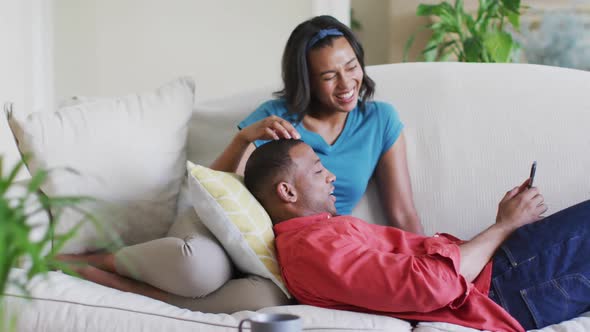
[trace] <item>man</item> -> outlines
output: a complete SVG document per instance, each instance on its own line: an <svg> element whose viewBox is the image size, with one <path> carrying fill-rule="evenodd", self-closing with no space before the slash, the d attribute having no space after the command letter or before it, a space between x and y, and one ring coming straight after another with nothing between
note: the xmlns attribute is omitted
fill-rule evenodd
<svg viewBox="0 0 590 332"><path fill-rule="evenodd" d="M323 167L319 158L308 145L298 140L277 140L257 148L248 161L245 170L245 184L265 208L273 220L278 256L283 277L289 290L301 303L330 308L382 314L409 320L449 322L475 328L498 331L509 331L538 328L572 318L590 309L590 259L590 201L579 204L546 218L540 217L547 209L538 188L528 188L528 181L506 193L499 205L496 223L469 241L461 241L446 233L425 237L390 227L369 224L352 216L337 216L333 192L335 176Z"/></svg>

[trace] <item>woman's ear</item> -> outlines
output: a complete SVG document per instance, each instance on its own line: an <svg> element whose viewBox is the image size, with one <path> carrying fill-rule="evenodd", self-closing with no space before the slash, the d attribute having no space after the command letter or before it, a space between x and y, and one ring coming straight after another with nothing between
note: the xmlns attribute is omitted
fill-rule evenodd
<svg viewBox="0 0 590 332"><path fill-rule="evenodd" d="M286 203L293 203L297 202L297 193L294 187L294 186L287 182L281 182L277 185L276 189L280 200Z"/></svg>

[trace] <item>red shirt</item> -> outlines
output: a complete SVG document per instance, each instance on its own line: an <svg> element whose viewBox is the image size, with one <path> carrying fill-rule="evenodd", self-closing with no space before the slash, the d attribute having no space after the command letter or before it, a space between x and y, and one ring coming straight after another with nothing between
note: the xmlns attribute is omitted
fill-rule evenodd
<svg viewBox="0 0 590 332"><path fill-rule="evenodd" d="M496 331L524 331L521 325L501 307L487 297L491 280L491 262L487 264L473 283L468 282L460 273L460 253L458 245L461 241L447 234L438 234L432 237L426 237L403 231L396 228L370 224L350 216L335 216L325 213L313 216L290 219L274 226L277 251L282 275L289 290L300 303L328 308L381 314L408 320L448 322L474 328Z"/></svg>

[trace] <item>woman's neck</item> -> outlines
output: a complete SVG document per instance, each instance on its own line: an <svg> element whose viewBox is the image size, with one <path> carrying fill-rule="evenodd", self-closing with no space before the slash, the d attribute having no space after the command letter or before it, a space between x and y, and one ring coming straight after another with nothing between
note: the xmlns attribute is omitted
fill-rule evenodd
<svg viewBox="0 0 590 332"><path fill-rule="evenodd" d="M330 145L334 144L342 132L345 126L348 114L347 112L310 112L304 116L302 123L307 130L317 133Z"/></svg>

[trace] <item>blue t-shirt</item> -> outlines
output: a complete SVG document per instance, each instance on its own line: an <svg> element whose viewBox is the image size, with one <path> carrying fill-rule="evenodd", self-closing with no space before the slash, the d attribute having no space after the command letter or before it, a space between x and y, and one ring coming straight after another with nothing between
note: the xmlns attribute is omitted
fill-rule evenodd
<svg viewBox="0 0 590 332"><path fill-rule="evenodd" d="M338 139L330 146L320 135L305 128L302 122L297 120L297 115L289 113L284 99L274 99L265 102L238 125L240 129L271 115L276 115L290 122L300 134L303 141L310 145L319 157L323 165L336 176L335 186L336 208L339 214L350 215L353 209L361 198L381 156L395 143L401 133L403 125L396 110L389 103L372 101L366 103L364 111L360 110L358 106L349 113L344 127ZM258 147L268 141L258 140L253 143Z"/></svg>

